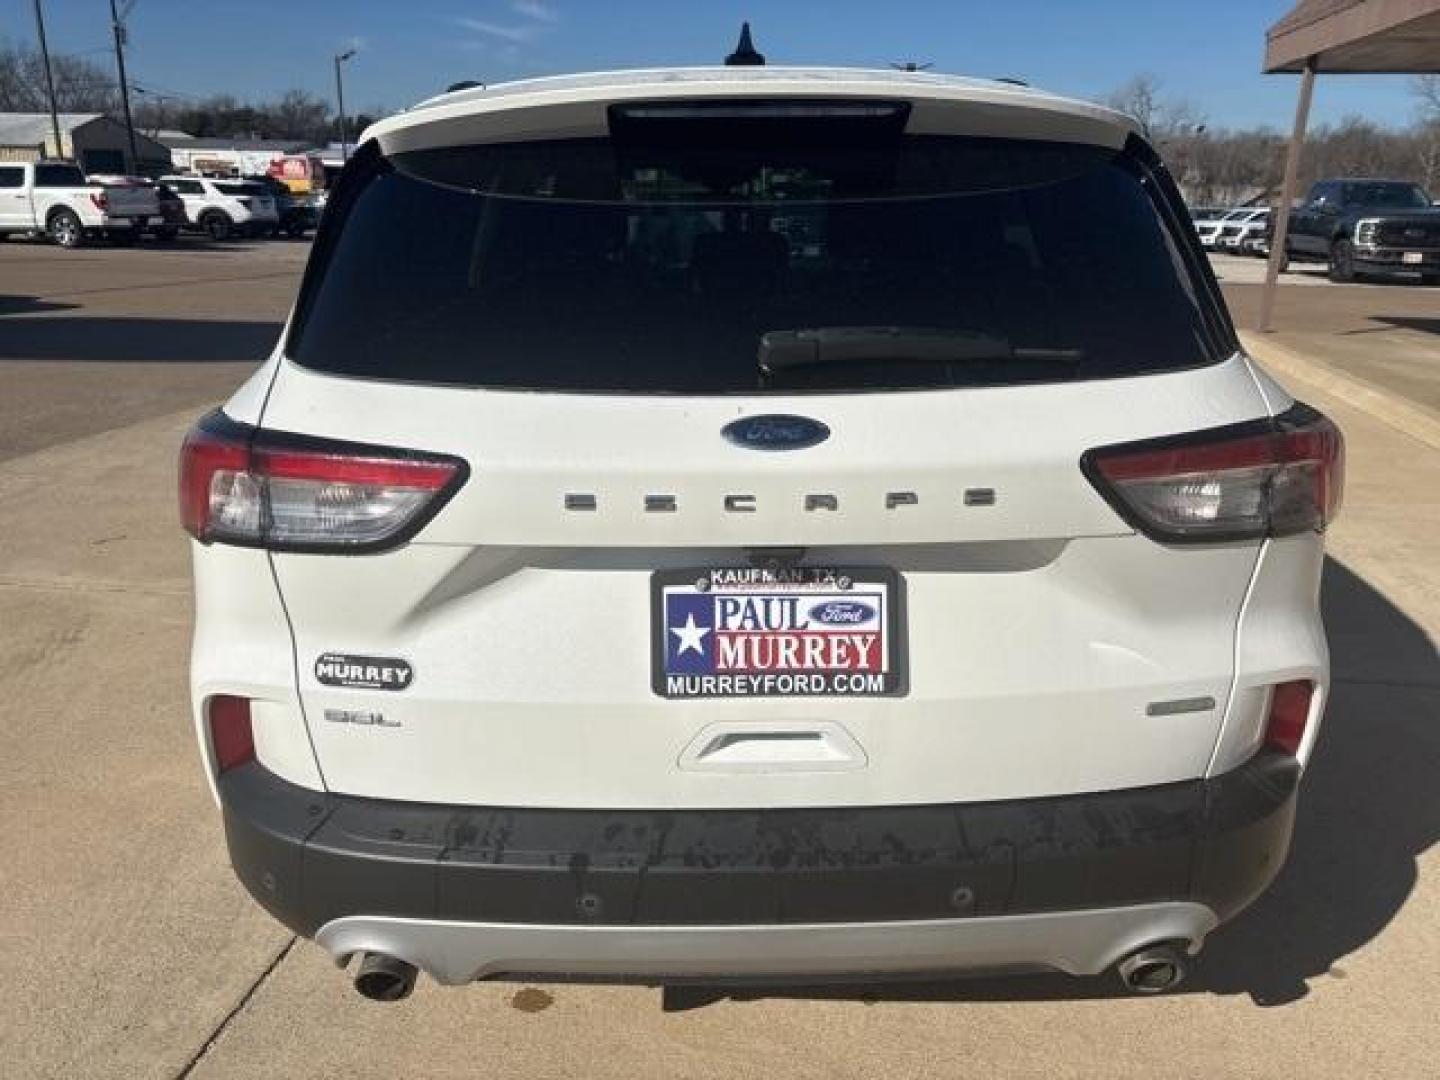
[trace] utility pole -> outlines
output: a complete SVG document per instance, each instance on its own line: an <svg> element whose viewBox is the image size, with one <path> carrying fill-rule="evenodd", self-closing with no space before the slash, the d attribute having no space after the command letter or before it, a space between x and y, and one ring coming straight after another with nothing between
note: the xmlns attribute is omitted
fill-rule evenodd
<svg viewBox="0 0 1440 1080"><path fill-rule="evenodd" d="M51 65L47 42L41 5L41 0L34 0L34 10L39 48L41 53L47 89L50 114L55 145L56 157L64 157L64 150L58 118L58 112Z"/></svg>
<svg viewBox="0 0 1440 1080"><path fill-rule="evenodd" d="M347 61L355 55L356 49L350 48L342 53L336 54L334 58L339 130L342 154L342 162L348 161L348 144L343 96L343 87L341 69L342 62Z"/></svg>
<svg viewBox="0 0 1440 1080"><path fill-rule="evenodd" d="M126 31L122 18L116 7L116 0L110 0L109 4L111 13L120 90L130 156L130 167L132 171L137 170L139 161L129 97L129 92L124 59L124 47L126 43ZM135 0L127 0L124 14L127 16Z"/></svg>

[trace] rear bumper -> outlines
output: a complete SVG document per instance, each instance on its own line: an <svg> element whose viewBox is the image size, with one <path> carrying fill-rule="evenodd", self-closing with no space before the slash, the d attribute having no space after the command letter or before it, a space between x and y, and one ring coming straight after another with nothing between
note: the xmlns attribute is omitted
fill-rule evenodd
<svg viewBox="0 0 1440 1080"><path fill-rule="evenodd" d="M392 952L448 982L500 973L574 973L611 976L753 975L1047 967L1076 972L1100 970L1133 946L1172 937L1192 943L1254 899L1276 875L1289 846L1299 769L1293 759L1264 752L1221 777L1110 793L944 806L755 811L586 811L484 808L389 802L318 793L289 784L254 763L229 771L218 780L232 865L258 902L294 931L316 938L339 959L361 949Z"/></svg>
<svg viewBox="0 0 1440 1080"><path fill-rule="evenodd" d="M874 978L922 973L1000 974L1059 971L1074 975L1097 975L1140 948L1167 941L1194 952L1217 921L1212 911L1195 903L1169 903L1089 910L941 920L741 926L563 926L353 917L327 923L315 940L341 965L358 953L373 952L404 959L444 985L461 985L491 977L664 982L798 980Z"/></svg>

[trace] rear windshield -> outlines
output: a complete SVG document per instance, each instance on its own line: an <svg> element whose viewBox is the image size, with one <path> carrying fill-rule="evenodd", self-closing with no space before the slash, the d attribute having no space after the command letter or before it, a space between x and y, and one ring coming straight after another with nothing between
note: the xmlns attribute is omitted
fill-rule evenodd
<svg viewBox="0 0 1440 1080"><path fill-rule="evenodd" d="M329 226L340 230L317 256L289 344L292 359L310 368L349 376L493 388L695 394L904 389L1113 377L1190 367L1218 359L1200 289L1128 157L1102 148L1015 140L917 136L840 141L767 139L738 143L731 139L599 139L450 148L383 157Z"/></svg>

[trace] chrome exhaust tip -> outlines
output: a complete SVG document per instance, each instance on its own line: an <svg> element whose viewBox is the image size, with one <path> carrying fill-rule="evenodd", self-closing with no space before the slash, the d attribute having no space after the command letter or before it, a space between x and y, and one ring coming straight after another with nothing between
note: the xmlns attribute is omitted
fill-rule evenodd
<svg viewBox="0 0 1440 1080"><path fill-rule="evenodd" d="M1138 994L1158 994L1174 988L1183 982L1189 971L1189 960L1184 953L1168 945L1161 945L1143 948L1122 959L1115 968L1121 980L1128 989Z"/></svg>
<svg viewBox="0 0 1440 1080"><path fill-rule="evenodd" d="M396 1002L408 997L413 989L418 972L415 966L391 956L368 952L363 954L353 979L354 988L362 996L372 1001L387 1002Z"/></svg>

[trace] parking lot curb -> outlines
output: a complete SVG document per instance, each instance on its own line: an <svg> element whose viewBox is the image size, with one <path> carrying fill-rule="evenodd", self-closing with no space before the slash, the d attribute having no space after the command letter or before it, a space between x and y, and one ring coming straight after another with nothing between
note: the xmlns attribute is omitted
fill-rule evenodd
<svg viewBox="0 0 1440 1080"><path fill-rule="evenodd" d="M1392 427L1436 449L1440 449L1440 415L1423 406L1368 382L1309 359L1299 352L1254 332L1240 331L1239 336L1247 353L1277 377L1301 380L1336 396Z"/></svg>

